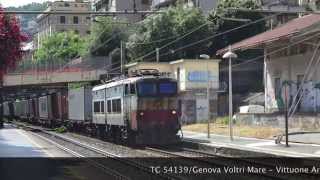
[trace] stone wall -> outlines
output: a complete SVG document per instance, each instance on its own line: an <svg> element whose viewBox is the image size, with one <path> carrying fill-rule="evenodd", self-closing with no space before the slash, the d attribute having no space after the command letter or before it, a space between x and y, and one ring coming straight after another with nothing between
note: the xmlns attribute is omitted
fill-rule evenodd
<svg viewBox="0 0 320 180"><path fill-rule="evenodd" d="M245 113L247 114L236 114L236 123L241 125L256 126L262 126L279 127L277 128L285 127L285 118L284 114L277 113L255 114L249 113ZM301 130L312 130L312 131L320 129L320 114L298 114L293 116L293 117L289 119L289 127L290 129Z"/></svg>

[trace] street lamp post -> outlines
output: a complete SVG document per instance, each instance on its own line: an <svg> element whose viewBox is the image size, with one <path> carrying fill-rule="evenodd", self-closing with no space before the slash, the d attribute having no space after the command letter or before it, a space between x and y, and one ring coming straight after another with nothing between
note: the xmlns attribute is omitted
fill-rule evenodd
<svg viewBox="0 0 320 180"><path fill-rule="evenodd" d="M228 52L223 55L223 59L228 59L229 61L229 129L230 139L232 142L233 138L233 123L232 118L233 112L232 95L232 59L234 59L238 57L235 53L232 52L231 46L229 46L229 48Z"/></svg>
<svg viewBox="0 0 320 180"><path fill-rule="evenodd" d="M208 112L207 112L208 117L207 122L207 138L210 138L210 114L211 116L210 109L210 74L208 61L210 58L210 56L206 54L202 54L201 56L200 54L200 58L208 60L207 61L206 65L207 77L207 105L208 103L207 108Z"/></svg>

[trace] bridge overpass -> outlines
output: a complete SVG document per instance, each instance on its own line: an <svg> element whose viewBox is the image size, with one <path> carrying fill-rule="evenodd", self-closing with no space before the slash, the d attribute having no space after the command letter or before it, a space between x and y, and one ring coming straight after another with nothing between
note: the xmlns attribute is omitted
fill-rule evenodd
<svg viewBox="0 0 320 180"><path fill-rule="evenodd" d="M49 84L62 83L81 82L86 81L95 81L99 80L101 75L106 74L111 64L109 59L105 57L92 57L88 58L81 58L75 59L61 67L61 65L51 66L23 69L17 69L4 75L3 84L4 87L20 86L37 85Z"/></svg>

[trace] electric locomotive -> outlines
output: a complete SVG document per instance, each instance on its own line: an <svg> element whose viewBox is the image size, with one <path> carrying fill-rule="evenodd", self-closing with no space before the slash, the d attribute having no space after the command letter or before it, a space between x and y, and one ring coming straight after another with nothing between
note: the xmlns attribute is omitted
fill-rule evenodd
<svg viewBox="0 0 320 180"><path fill-rule="evenodd" d="M92 123L96 126L98 136L102 138L111 138L117 141L125 141L130 143L150 145L175 143L179 141L177 134L180 128L177 97L178 91L176 79L160 76L156 70L140 70L132 77L126 77L121 79L109 81L102 85L93 88L93 109L93 116Z"/></svg>

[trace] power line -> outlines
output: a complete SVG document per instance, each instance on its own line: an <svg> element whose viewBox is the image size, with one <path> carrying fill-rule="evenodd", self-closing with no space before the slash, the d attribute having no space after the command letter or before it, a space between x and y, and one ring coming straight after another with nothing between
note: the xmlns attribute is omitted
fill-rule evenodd
<svg viewBox="0 0 320 180"><path fill-rule="evenodd" d="M22 15L27 14L42 14L49 15L53 14L66 15L71 15L69 14L76 15L84 15L109 16L122 15L141 14L160 14L164 12L158 11L108 11L104 12L96 11L6 11L6 10L1 13L6 14L18 14Z"/></svg>
<svg viewBox="0 0 320 180"><path fill-rule="evenodd" d="M299 41L297 41L284 47L270 52L260 56L258 56L254 58L248 60L244 62L232 65L233 69L235 66L235 68L239 66L247 64L261 59L262 58L263 58L268 55L272 55L282 51L289 48L290 47L301 43L307 40L309 40L320 35L320 33L318 33L309 37L307 37ZM222 68L224 69L220 69L222 70L220 71L227 70L227 68ZM312 33L313 33L313 31L309 32Z"/></svg>
<svg viewBox="0 0 320 180"><path fill-rule="evenodd" d="M272 13L289 14L320 14L320 12L308 11L303 11L289 10L291 11L285 10L269 10L257 9L253 9L237 8L227 8L226 11L236 11L249 12L266 13Z"/></svg>
<svg viewBox="0 0 320 180"><path fill-rule="evenodd" d="M207 25L208 25L209 22L207 22L197 27L185 34L179 38L171 42L170 42L163 46L157 49L159 50L159 51L164 48L165 48L174 43L182 39L183 39L189 35L197 31ZM154 53L156 53L157 50L154 50L142 56L135 59L134 61L138 60L143 59L148 56Z"/></svg>
<svg viewBox="0 0 320 180"><path fill-rule="evenodd" d="M160 55L160 57L163 56L176 53L178 51L180 51L186 48L192 47L193 46L204 42L210 40L219 36L224 35L242 28L258 23L267 19L269 19L279 15L280 14L275 14L273 15L267 16L251 22L245 24L225 31L208 37L190 44L187 45L176 49L164 54ZM136 58L136 60L138 60L144 57L148 56L153 53L155 52L153 51L139 58ZM162 48L166 47L171 44L177 41L177 40L174 41L162 47ZM178 39L179 40L187 36L183 36L182 38Z"/></svg>

